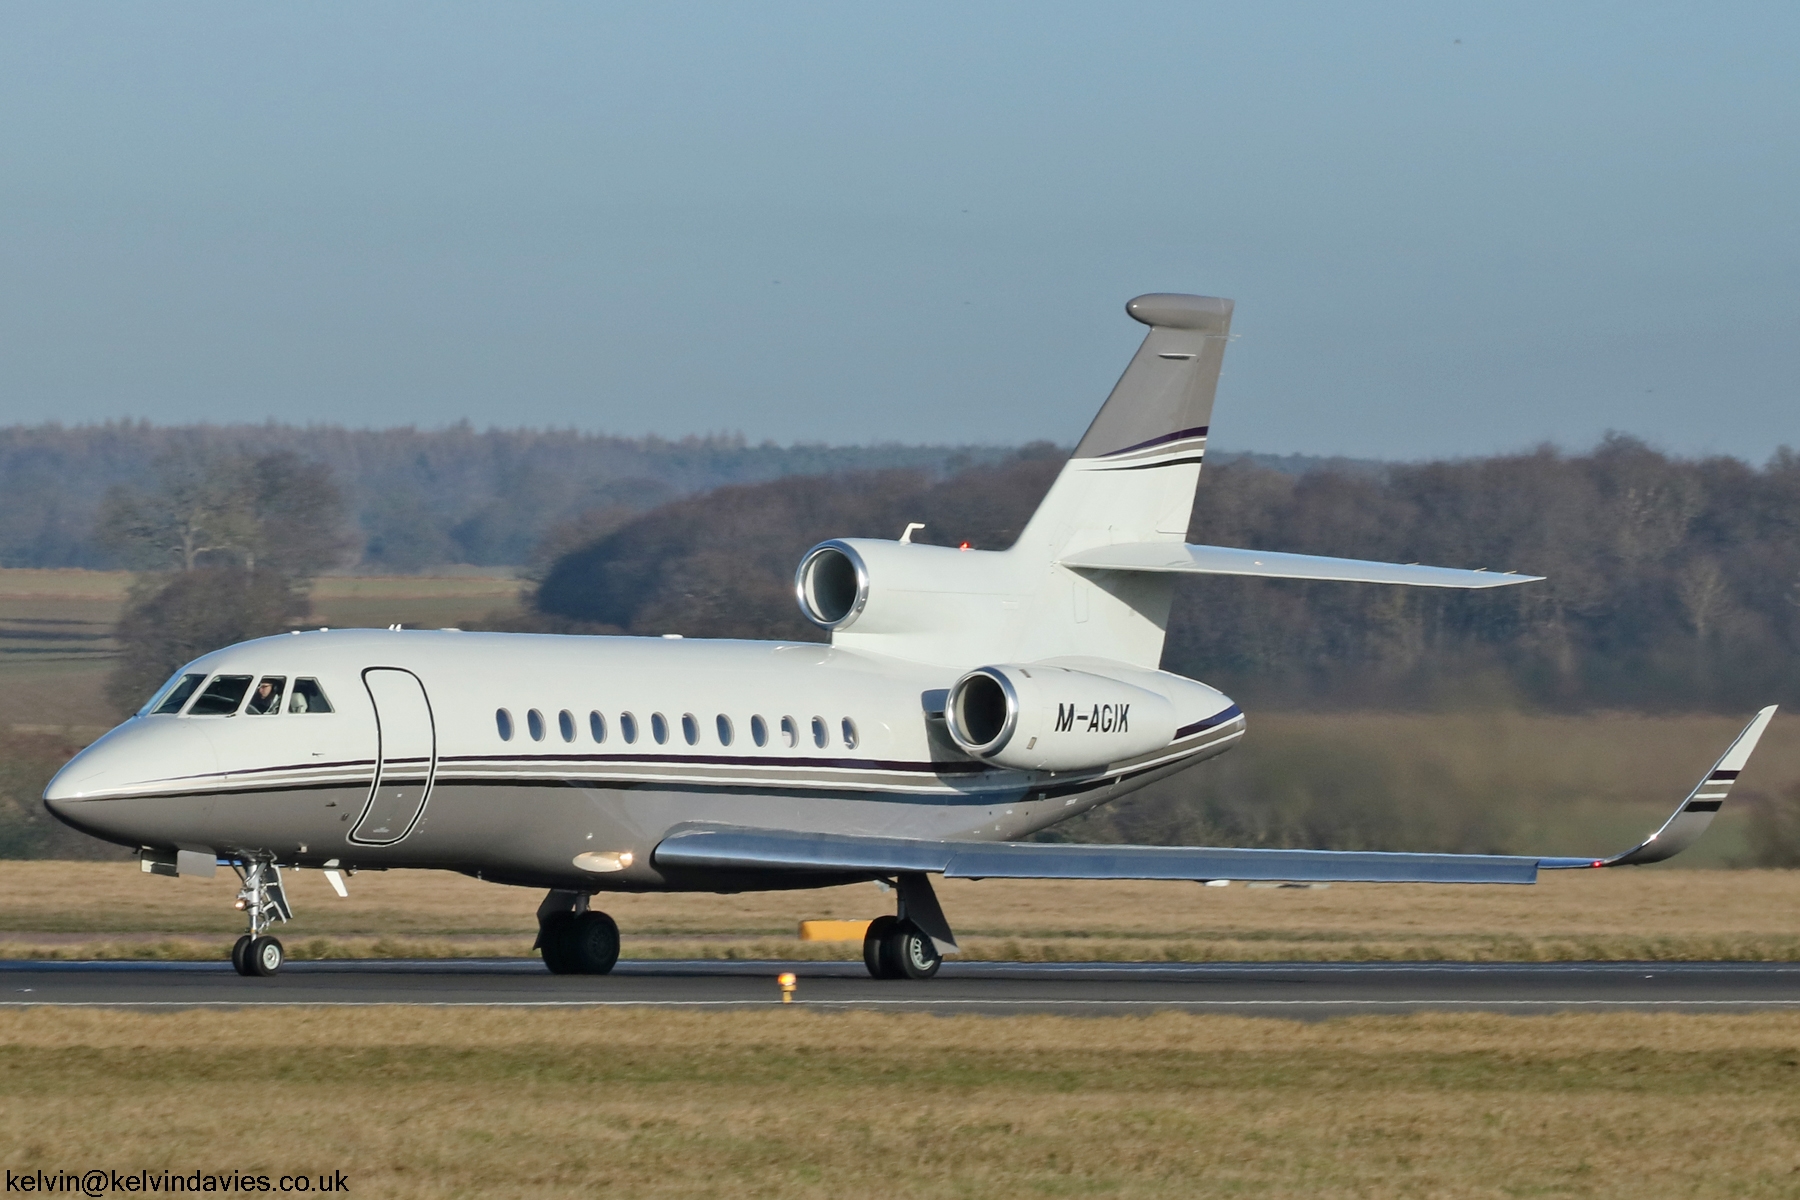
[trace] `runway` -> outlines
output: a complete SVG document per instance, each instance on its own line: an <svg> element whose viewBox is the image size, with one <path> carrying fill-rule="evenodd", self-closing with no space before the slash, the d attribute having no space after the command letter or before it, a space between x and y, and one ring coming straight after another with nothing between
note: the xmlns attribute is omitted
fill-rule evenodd
<svg viewBox="0 0 1800 1200"><path fill-rule="evenodd" d="M1486 1011L1518 1014L1596 1010L1720 1012L1800 1008L1800 963L1352 963L1208 964L951 962L931 981L875 981L856 963L810 962L631 961L604 977L553 977L535 959L291 961L276 978L240 978L225 963L0 961L0 1006L99 1006L148 1009L269 1005L377 1005L587 1007L643 1006L694 1009L757 1009L781 1002L776 976L787 970L798 976L794 1004L815 1009L863 1009L938 1013L1112 1015L1170 1010L1315 1019L1359 1013Z"/></svg>

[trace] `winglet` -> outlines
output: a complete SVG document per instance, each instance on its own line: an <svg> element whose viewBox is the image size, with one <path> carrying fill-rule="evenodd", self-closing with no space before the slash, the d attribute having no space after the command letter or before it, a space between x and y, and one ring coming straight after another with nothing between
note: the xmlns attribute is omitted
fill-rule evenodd
<svg viewBox="0 0 1800 1200"><path fill-rule="evenodd" d="M1637 846L1621 854L1602 859L1546 858L1539 861L1539 867L1545 869L1590 868L1654 863L1674 857L1697 841L1713 820L1777 710L1775 705L1760 710L1719 760L1662 826Z"/></svg>

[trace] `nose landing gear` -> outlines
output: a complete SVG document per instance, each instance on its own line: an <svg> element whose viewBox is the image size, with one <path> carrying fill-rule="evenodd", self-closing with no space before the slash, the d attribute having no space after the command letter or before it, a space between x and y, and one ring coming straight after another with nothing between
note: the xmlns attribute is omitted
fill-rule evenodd
<svg viewBox="0 0 1800 1200"><path fill-rule="evenodd" d="M276 921L287 922L293 918L281 884L280 870L271 857L263 856L232 864L242 883L235 905L246 913L248 930L234 945L231 957L233 968L242 976L273 976L286 960L281 941L266 932Z"/></svg>

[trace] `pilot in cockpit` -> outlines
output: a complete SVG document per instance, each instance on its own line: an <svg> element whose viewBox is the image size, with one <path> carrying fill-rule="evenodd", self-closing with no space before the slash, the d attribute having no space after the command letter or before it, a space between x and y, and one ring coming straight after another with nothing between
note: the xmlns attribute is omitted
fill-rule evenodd
<svg viewBox="0 0 1800 1200"><path fill-rule="evenodd" d="M245 710L247 715L259 715L279 713L284 679L273 677L263 677L250 699Z"/></svg>

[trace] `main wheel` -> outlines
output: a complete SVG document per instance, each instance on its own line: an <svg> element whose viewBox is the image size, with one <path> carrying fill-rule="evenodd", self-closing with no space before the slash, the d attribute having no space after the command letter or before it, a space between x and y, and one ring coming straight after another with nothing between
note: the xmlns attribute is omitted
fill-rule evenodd
<svg viewBox="0 0 1800 1200"><path fill-rule="evenodd" d="M895 978L889 971L883 951L884 944L888 936L900 923L894 915L883 915L871 921L866 931L863 946L863 958L869 974L876 979Z"/></svg>
<svg viewBox="0 0 1800 1200"><path fill-rule="evenodd" d="M254 975L268 977L277 973L285 960L283 946L277 938L265 935L252 941L246 951L245 958Z"/></svg>
<svg viewBox="0 0 1800 1200"><path fill-rule="evenodd" d="M617 962L620 949L620 937L618 927L612 918L603 912L591 911L576 916L563 935L564 951L572 973L599 975L609 973Z"/></svg>
<svg viewBox="0 0 1800 1200"><path fill-rule="evenodd" d="M929 979L937 973L942 963L942 958L931 938L909 922L901 922L883 941L883 957L893 978Z"/></svg>
<svg viewBox="0 0 1800 1200"><path fill-rule="evenodd" d="M237 939L231 951L231 961L235 971L241 976L253 975L248 958L248 950L253 938L248 934L244 934Z"/></svg>
<svg viewBox="0 0 1800 1200"><path fill-rule="evenodd" d="M539 945L544 963L551 972L557 974L577 973L571 962L567 947L576 918L574 913L556 913L541 923Z"/></svg>

